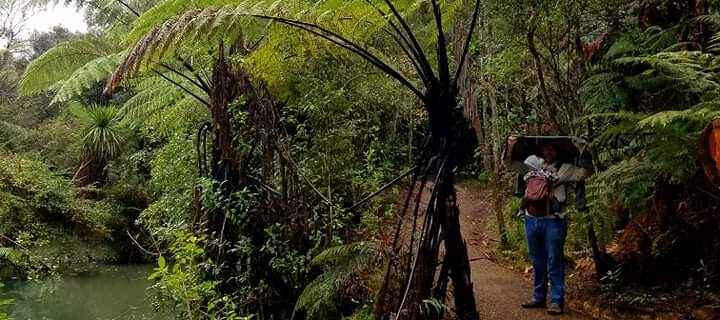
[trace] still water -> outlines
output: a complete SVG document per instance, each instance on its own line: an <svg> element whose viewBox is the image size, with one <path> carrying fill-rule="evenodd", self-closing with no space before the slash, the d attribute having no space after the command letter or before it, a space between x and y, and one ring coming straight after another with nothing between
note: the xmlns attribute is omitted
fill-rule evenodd
<svg viewBox="0 0 720 320"><path fill-rule="evenodd" d="M102 268L99 272L90 275L67 277L36 282L19 281L7 283L3 290L3 297L15 299L14 303L8 310L13 320L113 320L118 319L128 320L145 319L152 320L169 319L170 317L156 313L147 297L147 289L153 283L146 278L151 270L151 266L111 266Z"/></svg>

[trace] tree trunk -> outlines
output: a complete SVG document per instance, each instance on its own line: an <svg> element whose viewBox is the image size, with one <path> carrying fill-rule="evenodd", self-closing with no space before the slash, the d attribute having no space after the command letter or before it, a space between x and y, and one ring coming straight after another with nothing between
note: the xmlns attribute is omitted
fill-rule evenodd
<svg viewBox="0 0 720 320"><path fill-rule="evenodd" d="M710 123L706 129L703 132L701 136L698 156L708 182L715 186L720 186L720 119L716 119Z"/></svg>
<svg viewBox="0 0 720 320"><path fill-rule="evenodd" d="M224 55L224 49L221 45L219 58L215 63L210 94L210 108L213 137L212 151L211 176L218 184L219 191L226 196L238 190L241 182L241 170L239 156L233 144L234 130L229 105L240 95L238 83L242 81L227 62ZM215 210L207 213L207 219L206 232L211 240L212 247L206 253L210 259L214 260L220 267L219 275L210 275L215 280L220 281L219 290L224 293L233 292L234 286L227 281L232 278L235 272L237 262L236 255L227 252L230 245L238 236L237 227L228 218L224 210Z"/></svg>
<svg viewBox="0 0 720 320"><path fill-rule="evenodd" d="M414 290L409 307L411 311L408 318L415 320L426 319L427 315L420 312L425 300L432 298L432 290L436 281L436 272L439 261L440 245L444 242L446 259L453 284L455 309L459 320L472 320L479 319L475 304L474 294L466 245L463 240L460 229L459 210L457 206L454 186L455 180L454 172L458 163L473 147L468 141L471 132L461 110L456 109L456 96L452 90L442 90L430 96L427 102L431 131L431 147L437 161L437 174L426 213L425 222L412 280ZM439 278L438 283L446 280Z"/></svg>

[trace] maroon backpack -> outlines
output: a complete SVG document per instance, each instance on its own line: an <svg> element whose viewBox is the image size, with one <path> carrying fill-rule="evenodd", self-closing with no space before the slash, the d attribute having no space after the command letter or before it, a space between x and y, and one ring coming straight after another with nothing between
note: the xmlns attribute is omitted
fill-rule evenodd
<svg viewBox="0 0 720 320"><path fill-rule="evenodd" d="M550 205L552 197L553 184L551 180L547 177L539 175L534 175L527 180L527 184L522 201L522 206L531 216L540 217L547 216L550 212Z"/></svg>

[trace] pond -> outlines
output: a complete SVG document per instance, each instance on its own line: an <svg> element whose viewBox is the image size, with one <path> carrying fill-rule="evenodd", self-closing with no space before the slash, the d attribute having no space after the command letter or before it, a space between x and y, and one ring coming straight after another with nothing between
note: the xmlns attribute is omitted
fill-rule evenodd
<svg viewBox="0 0 720 320"><path fill-rule="evenodd" d="M20 281L8 282L3 289L3 297L15 299L14 303L9 309L9 313L14 320L83 320L146 319L150 320L161 319L169 319L169 316L156 313L147 297L147 288L153 284L147 278L152 266L108 266L103 268L98 272L90 275L76 276L68 276L60 278L36 282Z"/></svg>

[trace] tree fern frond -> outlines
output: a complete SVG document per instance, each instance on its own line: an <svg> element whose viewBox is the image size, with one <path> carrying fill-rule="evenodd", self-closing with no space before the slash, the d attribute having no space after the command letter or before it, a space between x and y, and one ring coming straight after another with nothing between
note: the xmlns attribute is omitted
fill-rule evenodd
<svg viewBox="0 0 720 320"><path fill-rule="evenodd" d="M630 92L618 84L622 75L615 72L602 72L591 76L583 82L580 92L581 97L589 111L600 114L622 110L628 105L628 101L630 97Z"/></svg>
<svg viewBox="0 0 720 320"><path fill-rule="evenodd" d="M657 178L657 174L647 161L635 157L630 159L621 161L613 165L591 178L589 182L588 195L588 199L592 206L600 207L604 207L600 202L608 200L620 199L627 208L639 209L644 206L645 200L650 194L651 188Z"/></svg>
<svg viewBox="0 0 720 320"><path fill-rule="evenodd" d="M368 39L388 24L386 18L377 14L376 8L361 1L346 1L330 0L307 3L300 1L296 2L266 1L258 0L226 3L222 0L211 0L189 3L181 1L161 3L176 9L179 15L169 18L163 13L148 13L147 20L141 16L131 39L137 39L133 47L119 66L107 86L110 93L125 77L135 75L142 67L159 60L185 46L217 46L219 40L229 43L235 43L241 35L245 38L254 38L267 31L267 27L271 22L303 29L318 36L356 53L383 70L387 69L391 75L410 87L417 94L421 94L408 80L369 51L380 52L368 46L360 46L355 43ZM393 1L394 5L405 12L417 7L419 0ZM453 1L446 1L449 7L460 7Z"/></svg>
<svg viewBox="0 0 720 320"><path fill-rule="evenodd" d="M59 44L49 50L29 64L19 84L21 94L26 95L30 95L37 94L52 88L56 83L67 79L72 76L75 71L87 63L114 53L116 49L114 45L108 43L101 38L90 35L79 39L67 41Z"/></svg>
<svg viewBox="0 0 720 320"><path fill-rule="evenodd" d="M56 93L51 103L66 102L81 94L85 90L89 89L98 82L106 80L118 66L122 53L117 53L106 56L99 57L93 60L88 62L76 70L66 79L59 82L55 85Z"/></svg>
<svg viewBox="0 0 720 320"><path fill-rule="evenodd" d="M637 123L638 128L646 129L653 128L665 128L676 123L680 123L685 127L692 124L697 124L697 130L699 130L710 121L720 116L720 110L708 106L700 108L694 108L683 110L673 110L655 113L643 119Z"/></svg>
<svg viewBox="0 0 720 320"><path fill-rule="evenodd" d="M377 249L377 244L373 242L359 242L351 244L333 247L325 250L313 259L313 264L326 266L325 271L306 286L296 302L295 312L304 311L307 319L326 319L337 313L339 291L349 282L356 279L357 275L375 267L375 260Z"/></svg>
<svg viewBox="0 0 720 320"><path fill-rule="evenodd" d="M373 242L362 241L350 244L332 247L325 250L312 259L312 264L318 266L324 265L329 266L340 264L351 259L356 259L359 257L367 257L373 255L377 250L377 245Z"/></svg>
<svg viewBox="0 0 720 320"><path fill-rule="evenodd" d="M644 53L652 53L664 51L671 51L672 47L677 45L678 42L675 35L677 31L682 25L677 25L669 28L661 28L657 26L651 26L641 33L642 41L640 45Z"/></svg>
<svg viewBox="0 0 720 320"><path fill-rule="evenodd" d="M647 67L650 71L645 71L644 75L656 75L685 85L688 90L700 93L719 89L720 85L715 78L713 73L708 72L707 68L713 59L711 55L699 52L663 52L651 56L629 57L619 58L614 61L620 68L639 66Z"/></svg>
<svg viewBox="0 0 720 320"><path fill-rule="evenodd" d="M636 33L632 32L625 33L612 43L604 55L603 58L608 61L612 61L618 58L622 57L635 55L641 49L638 38L640 36Z"/></svg>
<svg viewBox="0 0 720 320"><path fill-rule="evenodd" d="M580 122L584 121L599 120L611 120L634 121L638 121L646 117L642 114L628 111L617 111L619 112L614 112L596 113L581 117L578 121Z"/></svg>

